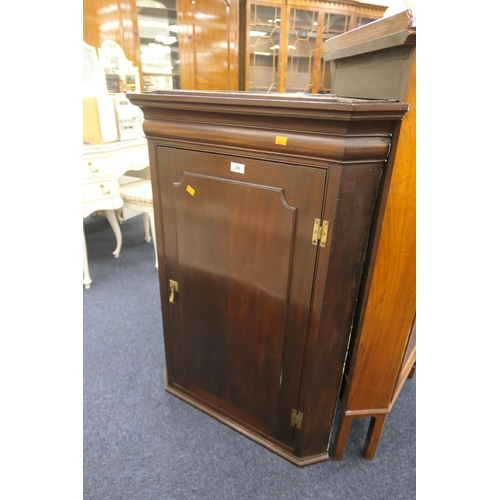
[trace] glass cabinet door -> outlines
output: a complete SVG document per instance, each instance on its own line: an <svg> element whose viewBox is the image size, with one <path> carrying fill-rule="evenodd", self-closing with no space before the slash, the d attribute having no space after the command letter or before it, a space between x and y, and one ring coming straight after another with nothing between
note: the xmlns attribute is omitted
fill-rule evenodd
<svg viewBox="0 0 500 500"><path fill-rule="evenodd" d="M313 83L314 67L317 44L318 18L320 13L312 11L291 8L288 21L288 41L287 46L282 49L286 52L286 92L312 92L313 88Z"/></svg>
<svg viewBox="0 0 500 500"><path fill-rule="evenodd" d="M144 84L144 90L165 90L181 88L180 79L180 61L178 41L177 7L175 0L136 0L140 43L142 69Z"/></svg>
<svg viewBox="0 0 500 500"><path fill-rule="evenodd" d="M351 15L325 12L324 17L322 36L322 47L325 41L345 32L350 29L351 19ZM324 62L324 52L322 48L321 52L321 58L317 88L317 92L323 94L329 94L331 87L331 76L329 63Z"/></svg>
<svg viewBox="0 0 500 500"><path fill-rule="evenodd" d="M292 92L329 94L331 85L330 65L324 62L323 49L325 41L377 18L370 19L367 15L358 15L350 4L327 2L314 2L314 6L301 6L299 1L273 0L250 0L248 4L247 17L247 35L246 58L245 89L250 91L269 92Z"/></svg>
<svg viewBox="0 0 500 500"><path fill-rule="evenodd" d="M281 25L281 16L282 10L280 6L268 6L252 4L250 8L248 60L248 90L264 92L278 91L278 75L280 47Z"/></svg>

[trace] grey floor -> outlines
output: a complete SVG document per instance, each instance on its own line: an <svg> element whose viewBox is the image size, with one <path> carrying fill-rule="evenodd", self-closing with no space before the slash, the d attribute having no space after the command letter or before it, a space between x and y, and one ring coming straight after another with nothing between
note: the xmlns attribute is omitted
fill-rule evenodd
<svg viewBox="0 0 500 500"><path fill-rule="evenodd" d="M84 220L92 286L83 292L84 349L84 467L83 482L84 500L90 500L277 499L410 500L416 497L416 378L407 381L395 406L388 418L375 458L371 461L364 460L361 455L369 420L354 420L343 460L339 462L328 461L303 468L295 466L247 438L164 391L163 384L164 355L158 282L152 243L145 243L141 216L123 222L123 247L119 259L113 258L114 238L106 218L91 216Z"/></svg>

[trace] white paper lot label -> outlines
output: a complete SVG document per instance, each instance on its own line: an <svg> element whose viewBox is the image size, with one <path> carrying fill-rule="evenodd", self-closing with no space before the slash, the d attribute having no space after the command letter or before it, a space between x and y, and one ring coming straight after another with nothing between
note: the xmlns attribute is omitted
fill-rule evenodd
<svg viewBox="0 0 500 500"><path fill-rule="evenodd" d="M231 161L231 165L230 170L237 173L244 174L245 170L245 165L240 163L232 162Z"/></svg>

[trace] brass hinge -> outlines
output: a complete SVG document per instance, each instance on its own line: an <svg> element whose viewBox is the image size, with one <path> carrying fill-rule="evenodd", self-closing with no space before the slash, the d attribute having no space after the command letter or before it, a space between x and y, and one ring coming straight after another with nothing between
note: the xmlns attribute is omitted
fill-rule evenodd
<svg viewBox="0 0 500 500"><path fill-rule="evenodd" d="M319 240L320 247L326 247L326 243L328 234L329 221L324 220L322 225L321 223L321 219L315 219L313 228L312 245L317 246Z"/></svg>
<svg viewBox="0 0 500 500"><path fill-rule="evenodd" d="M298 429L301 429L303 417L303 414L293 409L292 411L291 420L290 424Z"/></svg>

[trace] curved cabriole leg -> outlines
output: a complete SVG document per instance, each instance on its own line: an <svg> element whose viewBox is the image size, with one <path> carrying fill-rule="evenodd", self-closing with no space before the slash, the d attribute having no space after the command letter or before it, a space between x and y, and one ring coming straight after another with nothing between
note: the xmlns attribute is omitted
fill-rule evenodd
<svg viewBox="0 0 500 500"><path fill-rule="evenodd" d="M122 236L115 210L106 210L106 216L112 228L116 238L117 244L116 248L113 252L113 255L118 258L121 250L122 242Z"/></svg>
<svg viewBox="0 0 500 500"><path fill-rule="evenodd" d="M150 226L149 220L150 220L149 214L143 211L142 215L144 227L145 235L145 241L149 243L151 241Z"/></svg>
<svg viewBox="0 0 500 500"><path fill-rule="evenodd" d="M88 258L87 254L86 239L85 234L85 230L83 227L83 283L86 289L89 289L91 284L91 280L89 272Z"/></svg>

